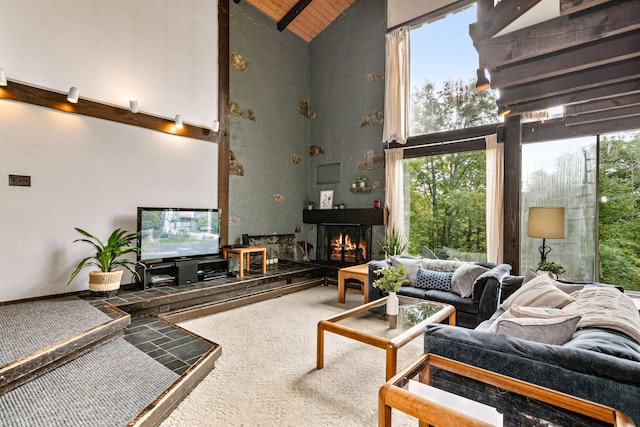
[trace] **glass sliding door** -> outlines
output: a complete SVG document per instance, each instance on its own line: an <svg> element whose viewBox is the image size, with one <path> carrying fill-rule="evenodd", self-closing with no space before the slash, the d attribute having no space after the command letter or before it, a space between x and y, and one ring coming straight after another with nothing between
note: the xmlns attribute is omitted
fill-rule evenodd
<svg viewBox="0 0 640 427"><path fill-rule="evenodd" d="M597 169L597 137L588 137L527 144L522 146L522 153L521 246L521 274L525 274L528 269L536 270L541 257L538 249L542 244L542 239L527 236L529 206L565 206L566 239L548 239L545 244L552 249L546 260L562 265L566 270L562 277L574 280L595 280L597 248L596 238L598 230L597 217L598 178Z"/></svg>

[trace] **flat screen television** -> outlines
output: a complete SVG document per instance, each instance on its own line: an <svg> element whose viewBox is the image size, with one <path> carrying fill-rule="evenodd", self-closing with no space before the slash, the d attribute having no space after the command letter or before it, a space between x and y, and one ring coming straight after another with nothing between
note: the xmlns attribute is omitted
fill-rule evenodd
<svg viewBox="0 0 640 427"><path fill-rule="evenodd" d="M178 208L146 207L138 207L137 218L137 228L141 250L138 254L138 261L164 261L195 258L220 254L220 218L219 209Z"/></svg>

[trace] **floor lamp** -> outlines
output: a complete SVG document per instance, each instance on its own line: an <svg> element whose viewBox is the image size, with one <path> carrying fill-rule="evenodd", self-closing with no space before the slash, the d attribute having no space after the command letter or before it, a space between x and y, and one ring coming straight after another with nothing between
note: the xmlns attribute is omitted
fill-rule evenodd
<svg viewBox="0 0 640 427"><path fill-rule="evenodd" d="M528 230L527 236L531 237L543 239L542 246L538 247L541 257L540 265L545 263L548 254L551 250L550 246L546 246L546 239L563 239L566 237L565 220L565 208L558 206L546 206L542 207L529 207Z"/></svg>

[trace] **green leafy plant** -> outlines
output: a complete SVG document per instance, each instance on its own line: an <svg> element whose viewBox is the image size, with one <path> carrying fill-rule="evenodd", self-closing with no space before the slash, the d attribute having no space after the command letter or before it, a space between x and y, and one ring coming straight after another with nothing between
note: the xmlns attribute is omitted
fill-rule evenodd
<svg viewBox="0 0 640 427"><path fill-rule="evenodd" d="M408 241L402 234L398 232L393 227L386 230L385 234L379 235L377 237L377 241L383 250L388 256L395 255L399 255L403 253L407 250Z"/></svg>
<svg viewBox="0 0 640 427"><path fill-rule="evenodd" d="M77 227L74 229L88 238L75 239L74 242L84 242L93 246L96 251L95 255L87 257L80 261L76 268L70 276L67 285L71 282L82 269L86 267L93 266L97 267L101 272L111 272L117 267L123 267L130 271L139 279L138 273L132 268L140 263L123 258L124 255L141 251L140 247L132 246L132 242L137 239L137 234L128 232L119 228L114 231L109 237L106 245L97 237Z"/></svg>
<svg viewBox="0 0 640 427"><path fill-rule="evenodd" d="M311 200L310 200L305 203L305 207L310 208L308 207L313 208L315 206L315 202Z"/></svg>
<svg viewBox="0 0 640 427"><path fill-rule="evenodd" d="M409 279L405 279L406 270L403 265L399 269L393 266L376 270L373 272L378 276L382 276L374 281L373 286L382 290L388 293L391 292L395 292L405 283L409 282Z"/></svg>
<svg viewBox="0 0 640 427"><path fill-rule="evenodd" d="M363 182L365 183L369 181L369 178L365 176L360 176L355 179L356 184L357 183L361 183Z"/></svg>
<svg viewBox="0 0 640 427"><path fill-rule="evenodd" d="M556 263L550 261L547 261L543 262L539 262L537 270L550 272L558 276L566 272L566 269L562 266Z"/></svg>

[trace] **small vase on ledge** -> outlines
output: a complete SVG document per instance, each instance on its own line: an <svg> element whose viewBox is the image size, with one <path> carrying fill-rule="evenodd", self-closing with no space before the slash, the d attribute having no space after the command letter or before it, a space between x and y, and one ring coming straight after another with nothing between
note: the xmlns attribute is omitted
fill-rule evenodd
<svg viewBox="0 0 640 427"><path fill-rule="evenodd" d="M397 317L399 308L399 301L396 292L389 292L386 305L386 312L389 318L390 326L391 329L395 329L397 326Z"/></svg>

